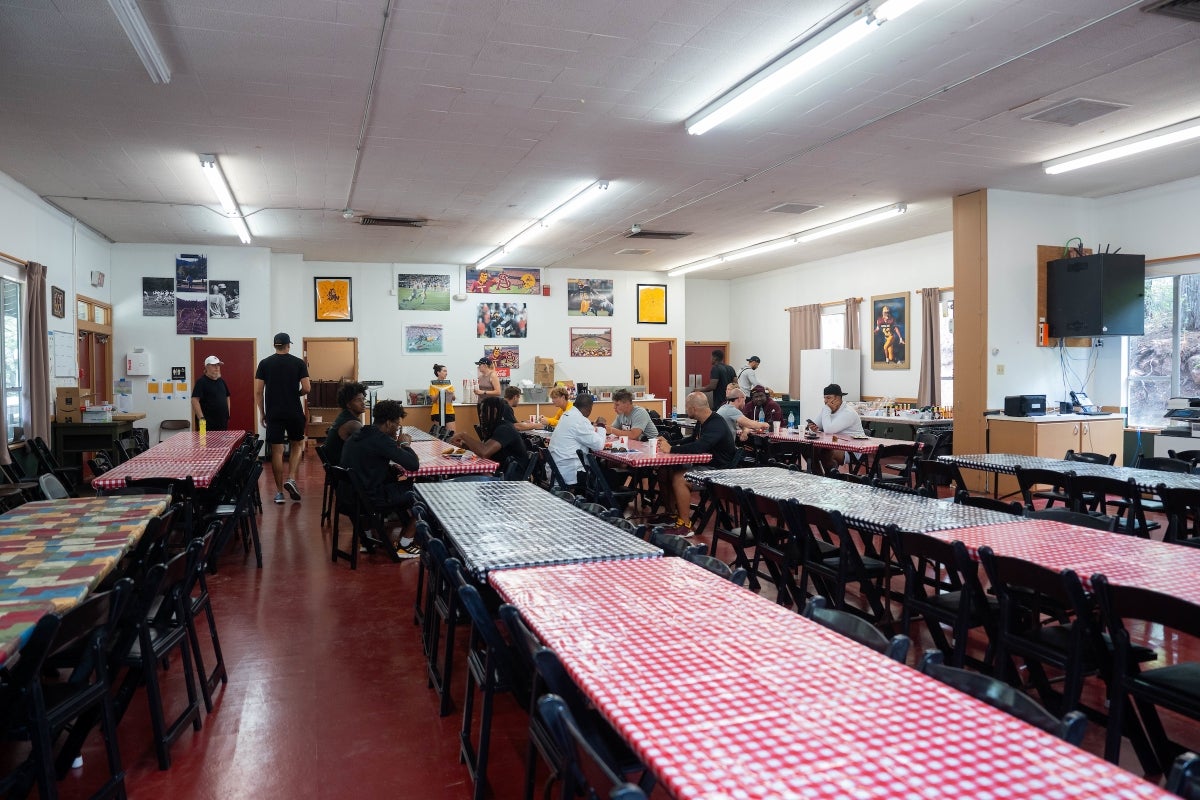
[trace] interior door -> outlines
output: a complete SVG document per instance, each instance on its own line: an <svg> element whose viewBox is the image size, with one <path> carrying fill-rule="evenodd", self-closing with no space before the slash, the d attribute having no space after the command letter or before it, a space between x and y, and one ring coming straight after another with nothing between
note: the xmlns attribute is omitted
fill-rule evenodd
<svg viewBox="0 0 1200 800"><path fill-rule="evenodd" d="M648 347L649 365L647 380L647 387L649 392L659 398L666 398L668 414L675 409L673 394L672 343L668 341L650 342Z"/></svg>
<svg viewBox="0 0 1200 800"><path fill-rule="evenodd" d="M254 401L254 376L258 361L256 353L257 340L252 338L222 338L192 337L191 374L193 383L204 371L203 363L206 357L214 354L223 361L222 376L229 388L231 412L228 430L244 430L248 432L257 432L259 428Z"/></svg>

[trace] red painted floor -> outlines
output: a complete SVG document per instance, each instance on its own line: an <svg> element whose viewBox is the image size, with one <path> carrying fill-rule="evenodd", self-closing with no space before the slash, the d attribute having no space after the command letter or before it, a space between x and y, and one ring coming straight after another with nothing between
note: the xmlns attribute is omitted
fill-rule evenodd
<svg viewBox="0 0 1200 800"><path fill-rule="evenodd" d="M457 759L459 712L439 718L435 693L427 687L418 630L411 621L418 563L385 563L381 557L363 556L356 572L329 560L329 530L318 525L322 475L316 458L305 458L300 483L304 501L275 506L264 475L262 533L265 566L260 571L238 550L227 553L210 585L230 677L198 734L188 730L172 749L172 769L159 772L154 756L143 690L119 727L130 798L217 799L229 798L415 798L463 799L472 797L472 783ZM520 798L524 775L526 715L506 696L498 701L491 771L492 798ZM60 784L64 798L86 797L104 770L104 760L95 734L85 753L86 765ZM175 704L184 695L177 662L164 678ZM1200 726L1189 723L1173 727L1184 741L1200 747ZM1102 751L1102 730L1093 726L1085 744L1094 752ZM461 698L463 672L459 669L452 696ZM1086 697L1089 703L1101 702L1098 682ZM912 632L919 645L928 639L918 623ZM1125 765L1134 769L1136 762L1126 746Z"/></svg>

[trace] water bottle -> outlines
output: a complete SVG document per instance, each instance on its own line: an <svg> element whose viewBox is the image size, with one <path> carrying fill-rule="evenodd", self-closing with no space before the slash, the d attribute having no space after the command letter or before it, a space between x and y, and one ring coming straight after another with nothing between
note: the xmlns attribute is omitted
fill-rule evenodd
<svg viewBox="0 0 1200 800"><path fill-rule="evenodd" d="M787 426L789 430L794 430L796 426L795 423L795 417L793 412L789 412L787 420Z"/></svg>
<svg viewBox="0 0 1200 800"><path fill-rule="evenodd" d="M673 410L672 409L671 418L674 422L678 420L678 415L677 411Z"/></svg>
<svg viewBox="0 0 1200 800"><path fill-rule="evenodd" d="M758 413L758 422L765 422L765 415L764 411L760 406Z"/></svg>

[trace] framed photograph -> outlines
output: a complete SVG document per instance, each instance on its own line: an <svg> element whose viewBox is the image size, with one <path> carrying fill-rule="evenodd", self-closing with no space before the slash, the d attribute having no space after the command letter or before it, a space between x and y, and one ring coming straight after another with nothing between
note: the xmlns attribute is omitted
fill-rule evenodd
<svg viewBox="0 0 1200 800"><path fill-rule="evenodd" d="M397 275L396 293L399 310L449 311L450 307L450 276L446 274L410 274L402 273Z"/></svg>
<svg viewBox="0 0 1200 800"><path fill-rule="evenodd" d="M484 348L482 353L483 357L491 359L495 368L504 369L514 370L520 368L519 345L497 345Z"/></svg>
<svg viewBox="0 0 1200 800"><path fill-rule="evenodd" d="M612 357L612 328L577 328L571 327L570 332L570 356L575 357Z"/></svg>
<svg viewBox="0 0 1200 800"><path fill-rule="evenodd" d="M315 321L353 321L351 290L351 277L315 277L314 285Z"/></svg>
<svg viewBox="0 0 1200 800"><path fill-rule="evenodd" d="M209 279L208 307L210 319L235 319L240 318L240 281Z"/></svg>
<svg viewBox="0 0 1200 800"><path fill-rule="evenodd" d="M479 303L476 324L477 338L527 338L527 303Z"/></svg>
<svg viewBox="0 0 1200 800"><path fill-rule="evenodd" d="M613 303L613 281L608 279L591 279L569 278L567 282L567 316L612 316L614 308Z"/></svg>
<svg viewBox="0 0 1200 800"><path fill-rule="evenodd" d="M65 291L59 287L51 286L51 308L53 316L59 318L65 318Z"/></svg>
<svg viewBox="0 0 1200 800"><path fill-rule="evenodd" d="M142 277L142 310L143 316L154 316L173 317L175 312L174 305L175 301L174 290L175 283L174 278L150 277Z"/></svg>
<svg viewBox="0 0 1200 800"><path fill-rule="evenodd" d="M425 324L405 325L404 330L405 354L443 354L443 326L439 324Z"/></svg>
<svg viewBox="0 0 1200 800"><path fill-rule="evenodd" d="M468 293L507 294L515 294L538 295L542 293L539 268L503 267L481 269L467 268L466 273L466 287Z"/></svg>
<svg viewBox="0 0 1200 800"><path fill-rule="evenodd" d="M872 319L871 350L872 356L871 363L872 369L910 369L910 364L907 348L907 319L908 294L872 296L871 301Z"/></svg>
<svg viewBox="0 0 1200 800"><path fill-rule="evenodd" d="M667 286L655 284L637 284L637 322L645 324L667 324Z"/></svg>

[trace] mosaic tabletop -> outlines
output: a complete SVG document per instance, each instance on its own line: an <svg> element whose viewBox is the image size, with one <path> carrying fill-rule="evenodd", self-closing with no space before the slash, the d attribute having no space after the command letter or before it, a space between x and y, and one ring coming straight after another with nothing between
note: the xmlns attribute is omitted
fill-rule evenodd
<svg viewBox="0 0 1200 800"><path fill-rule="evenodd" d="M709 463L713 457L708 453L668 453L657 450L651 450L649 442L630 441L625 446L626 451L613 450L614 447L620 448L617 437L612 437L606 443L604 450L595 451L596 456L603 460L639 469L666 466L701 464Z"/></svg>
<svg viewBox="0 0 1200 800"><path fill-rule="evenodd" d="M1029 519L998 525L939 532L930 534L946 541L962 541L974 558L980 547L989 546L998 555L1013 557L1039 564L1053 570L1070 569L1075 571L1089 591L1091 575L1104 573L1110 583L1146 589L1178 597L1200 606L1200 549L1132 536L1084 528L1049 520Z"/></svg>
<svg viewBox="0 0 1200 800"><path fill-rule="evenodd" d="M744 469L710 470L696 475L695 479L753 490L757 495L778 501L795 500L803 504L841 513L848 526L873 533L883 533L889 525L896 525L901 531L918 532L1000 524L1011 521L1012 515L954 503L948 499L941 500L902 493L776 467L755 467Z"/></svg>
<svg viewBox="0 0 1200 800"><path fill-rule="evenodd" d="M1123 481L1132 478L1142 491L1153 492L1160 483L1170 488L1200 489L1200 475L1192 475L1106 465L1014 454L972 454L963 455L940 456L939 459L963 468L1006 474L1015 474L1015 467L1046 469L1062 472L1071 471L1079 475L1108 477Z"/></svg>
<svg viewBox="0 0 1200 800"><path fill-rule="evenodd" d="M190 476L198 489L209 487L234 450L245 439L245 431L215 431L203 434L188 432L178 434L93 479L92 486L97 489L106 490L124 487L126 478L142 479L163 477L182 480Z"/></svg>
<svg viewBox="0 0 1200 800"><path fill-rule="evenodd" d="M15 652L41 616L52 611L65 611L78 604L111 570L141 535L150 519L166 509L165 498L158 496L85 498L29 503L0 516L0 664Z"/></svg>
<svg viewBox="0 0 1200 800"><path fill-rule="evenodd" d="M489 482L420 484L416 488L462 558L466 570L482 581L490 571L518 567L605 560L661 557L661 550L527 482Z"/></svg>
<svg viewBox="0 0 1200 800"><path fill-rule="evenodd" d="M479 457L470 451L457 448L439 439L429 441L414 441L409 446L412 451L417 454L420 464L419 469L413 471L403 470L404 475L414 479L478 474L489 475L495 473L499 465L494 461ZM449 455L453 453L461 453L461 456Z"/></svg>
<svg viewBox="0 0 1200 800"><path fill-rule="evenodd" d="M683 560L668 558L495 571L488 578L504 599L516 605L541 640L558 655L582 691L650 768L671 797L683 800L810 798L817 800L893 800L897 798L1105 798L1167 798L1171 795L1118 767L837 634Z"/></svg>

